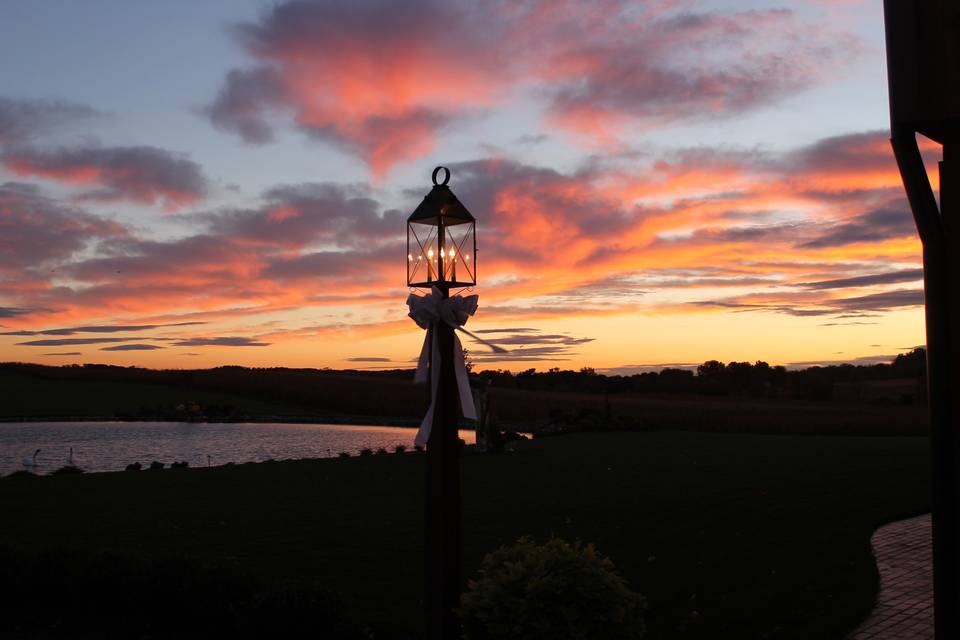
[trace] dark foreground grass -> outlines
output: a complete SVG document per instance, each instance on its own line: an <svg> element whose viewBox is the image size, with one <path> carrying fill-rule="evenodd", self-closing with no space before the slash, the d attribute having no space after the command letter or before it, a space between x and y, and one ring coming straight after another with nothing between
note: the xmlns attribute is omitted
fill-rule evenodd
<svg viewBox="0 0 960 640"><path fill-rule="evenodd" d="M649 625L654 638L840 638L869 610L878 581L868 542L872 530L880 523L927 510L927 442L925 438L805 437L654 432L585 434L522 443L517 451L496 456L466 454L464 458L464 573L471 576L485 553L524 534L594 542L650 602ZM0 480L1 541L28 553L51 547L131 553L143 558L174 554L270 578L313 580L341 594L345 615L387 636L414 637L420 625L423 459L418 453L360 458L288 462L205 469Z"/></svg>

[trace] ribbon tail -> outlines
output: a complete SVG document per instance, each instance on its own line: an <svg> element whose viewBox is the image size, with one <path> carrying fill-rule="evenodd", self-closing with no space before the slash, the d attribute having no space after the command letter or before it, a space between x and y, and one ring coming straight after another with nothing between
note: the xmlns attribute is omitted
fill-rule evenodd
<svg viewBox="0 0 960 640"><path fill-rule="evenodd" d="M435 331L431 328L427 333L421 357L423 363L423 354L427 349L427 344L430 343L430 366L429 364L431 382L430 405L422 421L414 440L415 444L421 446L426 446L432 430L436 400L439 388L440 372L440 359L438 339ZM420 375L419 366L417 375Z"/></svg>
<svg viewBox="0 0 960 640"><path fill-rule="evenodd" d="M493 343L486 340L467 330L462 326L455 327L476 341L490 348L493 353L508 353L507 350Z"/></svg>
<svg viewBox="0 0 960 640"><path fill-rule="evenodd" d="M466 369L462 346L455 332L453 335L453 344L454 348L453 359L460 399L460 404L462 413L465 418L475 420L477 419L477 415L470 386L469 379Z"/></svg>
<svg viewBox="0 0 960 640"><path fill-rule="evenodd" d="M432 327L427 330L418 361L417 368L415 372L414 381L415 384L427 383L428 374L430 367L430 359L431 337L433 333Z"/></svg>

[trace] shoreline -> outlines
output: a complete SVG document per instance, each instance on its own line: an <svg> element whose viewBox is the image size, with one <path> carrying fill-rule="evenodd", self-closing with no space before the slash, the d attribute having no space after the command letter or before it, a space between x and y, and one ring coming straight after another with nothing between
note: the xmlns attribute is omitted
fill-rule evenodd
<svg viewBox="0 0 960 640"><path fill-rule="evenodd" d="M396 418L376 416L315 415L307 416L297 415L293 416L261 415L219 419L210 417L174 419L162 416L148 417L86 416L8 416L0 417L0 423L69 422L128 422L132 423L145 422L191 423L206 424L240 424L244 423L261 424L277 423L282 424L321 424L363 426L386 426L408 428L417 428L420 421L407 418Z"/></svg>

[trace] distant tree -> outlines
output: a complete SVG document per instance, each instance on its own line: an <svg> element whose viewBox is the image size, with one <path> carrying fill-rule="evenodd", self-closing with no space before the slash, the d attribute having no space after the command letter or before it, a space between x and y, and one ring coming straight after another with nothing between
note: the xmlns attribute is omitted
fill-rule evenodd
<svg viewBox="0 0 960 640"><path fill-rule="evenodd" d="M731 362L726 366L727 380L728 384L732 387L735 392L743 394L749 394L753 383L754 373L754 365L748 362Z"/></svg>
<svg viewBox="0 0 960 640"><path fill-rule="evenodd" d="M666 368L661 370L657 378L657 390L670 393L686 393L693 392L696 383L693 371L685 369L671 368Z"/></svg>
<svg viewBox="0 0 960 640"><path fill-rule="evenodd" d="M725 372L725 367L724 363L716 360L710 360L705 362L697 367L697 377L706 378L722 379Z"/></svg>
<svg viewBox="0 0 960 640"><path fill-rule="evenodd" d="M925 375L926 369L926 350L922 347L917 347L908 353L898 355L891 364L891 372L894 377L921 377Z"/></svg>

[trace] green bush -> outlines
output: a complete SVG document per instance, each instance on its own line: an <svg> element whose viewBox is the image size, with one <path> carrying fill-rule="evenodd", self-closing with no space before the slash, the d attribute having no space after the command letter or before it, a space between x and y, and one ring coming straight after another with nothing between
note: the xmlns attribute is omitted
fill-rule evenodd
<svg viewBox="0 0 960 640"><path fill-rule="evenodd" d="M502 547L485 557L477 580L470 581L459 611L466 636L471 640L589 640L601 638L609 640L642 638L645 630L643 619L644 599L629 588L625 580L616 573L611 560L600 556L592 545L571 544L554 537L541 546L524 536L515 544Z"/></svg>

